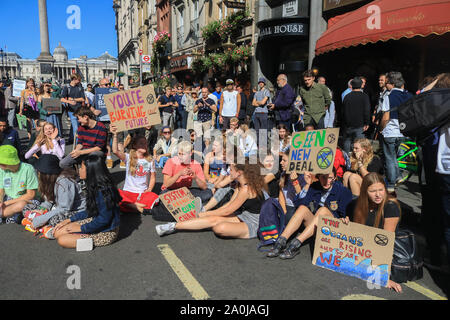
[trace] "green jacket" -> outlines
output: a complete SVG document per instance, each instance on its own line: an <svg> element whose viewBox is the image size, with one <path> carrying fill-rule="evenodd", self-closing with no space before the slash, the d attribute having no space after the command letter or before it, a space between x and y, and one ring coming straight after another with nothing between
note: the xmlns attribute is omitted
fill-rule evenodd
<svg viewBox="0 0 450 320"><path fill-rule="evenodd" d="M311 122L311 118L318 124L321 118L325 115L326 111L326 107L329 107L331 103L331 97L329 89L324 85L314 82L310 88L301 87L299 92L305 109L304 118L304 123L307 124Z"/></svg>

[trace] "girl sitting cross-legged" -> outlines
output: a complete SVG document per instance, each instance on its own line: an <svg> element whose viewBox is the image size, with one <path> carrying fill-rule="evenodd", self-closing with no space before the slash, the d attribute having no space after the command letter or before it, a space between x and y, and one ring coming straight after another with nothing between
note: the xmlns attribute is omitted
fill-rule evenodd
<svg viewBox="0 0 450 320"><path fill-rule="evenodd" d="M255 238L258 230L260 209L264 199L263 190L267 190L267 186L264 181L264 177L261 173L261 166L258 164L250 164L247 158L245 164L231 164L230 174L233 180L237 180L239 184L237 191L228 203L221 207L215 210L203 212L199 213L199 218L192 219L184 222L173 222L156 226L156 233L161 236L184 230L200 230L212 228L212 231L217 235L223 237L246 239Z"/></svg>

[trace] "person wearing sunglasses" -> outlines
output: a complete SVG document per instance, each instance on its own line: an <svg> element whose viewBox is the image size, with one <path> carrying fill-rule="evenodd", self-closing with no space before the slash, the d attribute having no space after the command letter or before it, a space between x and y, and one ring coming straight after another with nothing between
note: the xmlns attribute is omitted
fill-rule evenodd
<svg viewBox="0 0 450 320"><path fill-rule="evenodd" d="M312 176L310 173L305 173L304 177L306 184L294 202L294 204L297 209L295 213L278 239L271 250L267 253L267 257L275 257L279 256L282 259L292 259L300 252L300 248L303 243L314 235L320 217L341 218L345 218L347 214L347 206L352 200L352 195L349 189L345 188L340 182L336 180L336 170L333 166L333 172L329 174L322 174L318 175L318 181L313 183ZM287 240L299 229L302 224L306 227L298 236L287 243Z"/></svg>
<svg viewBox="0 0 450 320"><path fill-rule="evenodd" d="M153 149L153 156L155 160L156 166L158 168L163 168L168 159L174 156L176 152L178 142L176 138L172 136L172 129L168 126L164 126L161 131L161 134L159 139L155 145Z"/></svg>

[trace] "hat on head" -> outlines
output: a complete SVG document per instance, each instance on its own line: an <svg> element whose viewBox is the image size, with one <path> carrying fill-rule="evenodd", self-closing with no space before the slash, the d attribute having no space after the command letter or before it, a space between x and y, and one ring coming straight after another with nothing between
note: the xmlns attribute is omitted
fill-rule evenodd
<svg viewBox="0 0 450 320"><path fill-rule="evenodd" d="M18 165L20 162L20 158L19 160L17 149L14 147L10 145L2 145L4 146L0 146L0 164L7 165Z"/></svg>
<svg viewBox="0 0 450 320"><path fill-rule="evenodd" d="M56 155L48 154L42 154L37 161L34 167L38 171L45 174L60 174L62 170L59 165L60 160L59 159Z"/></svg>
<svg viewBox="0 0 450 320"><path fill-rule="evenodd" d="M226 82L227 85L234 84L234 81L231 79L227 79Z"/></svg>
<svg viewBox="0 0 450 320"><path fill-rule="evenodd" d="M262 83L266 84L266 79L264 77L260 77L258 80L258 83L262 82Z"/></svg>

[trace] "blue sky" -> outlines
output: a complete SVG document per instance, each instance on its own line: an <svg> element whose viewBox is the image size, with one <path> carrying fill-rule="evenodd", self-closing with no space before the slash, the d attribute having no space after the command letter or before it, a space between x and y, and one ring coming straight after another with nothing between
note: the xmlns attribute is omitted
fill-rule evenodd
<svg viewBox="0 0 450 320"><path fill-rule="evenodd" d="M112 8L113 0L47 0L47 8L50 50L51 54L60 41L62 45L68 51L69 59L85 55L89 57L98 57L106 51L113 56L117 58L117 45L115 25L115 15ZM38 0L0 0L0 23L1 27L0 40L0 46L4 51L6 46L8 52L16 52L23 58L36 59L41 51L40 38ZM67 20L74 22L72 12L65 13L70 5L77 5L80 9L80 29L68 29Z"/></svg>

